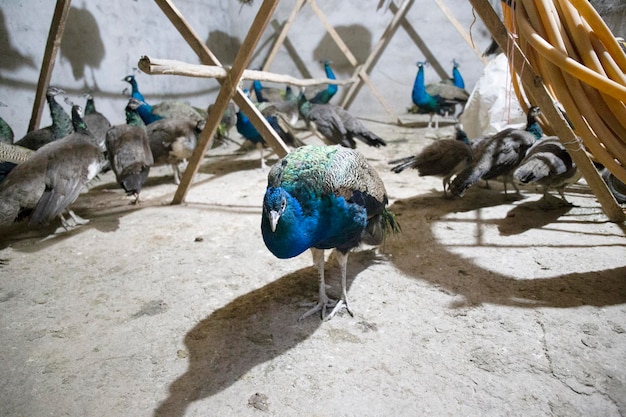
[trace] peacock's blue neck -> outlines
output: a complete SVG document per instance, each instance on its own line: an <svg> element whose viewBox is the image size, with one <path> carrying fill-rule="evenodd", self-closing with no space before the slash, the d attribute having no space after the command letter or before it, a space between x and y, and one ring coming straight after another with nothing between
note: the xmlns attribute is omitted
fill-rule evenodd
<svg viewBox="0 0 626 417"><path fill-rule="evenodd" d="M335 80L337 78L336 77L332 69L328 63L324 63L324 67L327 78ZM328 94L333 95L338 91L338 86L335 84L328 84L327 90Z"/></svg>
<svg viewBox="0 0 626 417"><path fill-rule="evenodd" d="M452 73L453 77L453 85L460 88L465 88L464 80L460 72L457 67L458 66L454 66L453 69Z"/></svg>
<svg viewBox="0 0 626 417"><path fill-rule="evenodd" d="M237 113L236 130L245 138L255 143L263 142L263 139L250 120L243 112L239 111Z"/></svg>
<svg viewBox="0 0 626 417"><path fill-rule="evenodd" d="M271 231L265 203L261 228L265 244L272 253L279 258L290 258L298 255L310 248L328 249L343 245L349 247L358 245L361 234L367 223L367 216L365 208L356 204L348 202L342 197L333 194L317 195L311 190L306 194L300 194L296 200L289 192L285 192L287 204L274 232ZM266 200L269 193L275 192L276 188L271 187L266 190Z"/></svg>

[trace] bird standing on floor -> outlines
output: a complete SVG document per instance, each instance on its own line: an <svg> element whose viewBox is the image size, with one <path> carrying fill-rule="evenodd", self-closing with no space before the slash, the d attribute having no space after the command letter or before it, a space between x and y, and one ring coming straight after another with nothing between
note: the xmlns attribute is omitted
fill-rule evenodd
<svg viewBox="0 0 626 417"><path fill-rule="evenodd" d="M65 91L57 87L49 86L45 95L49 106L52 124L43 128L37 129L28 133L14 144L31 149L36 150L48 143L65 137L73 132L72 119L62 106L56 100L56 96L60 94L65 94Z"/></svg>
<svg viewBox="0 0 626 417"><path fill-rule="evenodd" d="M378 245L389 231L400 230L393 216L386 208L388 201L384 185L377 173L359 152L339 146L308 146L298 148L274 164L268 175L268 184L264 198L261 230L266 247L277 257L283 259L297 256L308 249L312 250L314 263L318 270L319 282L319 300L314 307L303 314L300 320L319 311L323 319L330 319L344 307L352 315L347 299L346 276L348 252L362 243ZM324 250L336 248L341 271L342 294L338 302L331 300L327 297L324 275ZM333 307L331 314L325 315L328 307Z"/></svg>
<svg viewBox="0 0 626 417"><path fill-rule="evenodd" d="M95 102L92 94L88 93L86 96L86 101L83 119L89 130L98 140L102 147L104 147L105 137L106 133L111 127L110 121L101 113L96 109Z"/></svg>
<svg viewBox="0 0 626 417"><path fill-rule="evenodd" d="M370 146L378 147L381 146L386 146L386 142L373 132L368 129L356 118L339 106L331 104L316 104L312 103L306 99L302 92L299 98L299 106L300 112L310 130L325 142L332 145L336 144L351 148L356 148L356 138Z"/></svg>
<svg viewBox="0 0 626 417"><path fill-rule="evenodd" d="M445 197L450 184L451 177L457 174L467 167L471 162L473 157L470 143L466 135L459 124L456 125L456 135L455 139L443 139L435 141L425 147L416 155L394 160L389 162L391 164L396 164L391 170L396 173L400 173L407 168L417 169L419 176L435 176L443 178L443 188Z"/></svg>
<svg viewBox="0 0 626 417"><path fill-rule="evenodd" d="M155 166L168 164L172 166L174 173L174 182L179 185L181 176L180 165L192 156L197 144L197 138L206 125L205 120L196 121L188 119L173 118L171 119L161 119L147 125L147 131Z"/></svg>
<svg viewBox="0 0 626 417"><path fill-rule="evenodd" d="M72 224L64 219L62 214L77 198L84 186L98 174L104 162L104 157L95 137L89 132L80 114L80 106L74 105L72 109L72 118L75 131L68 136L50 143L40 148L26 161L16 166L0 185L0 225L10 224L16 219L22 210L33 210L29 222L32 225L46 224L55 217L60 217L64 228ZM87 222L68 210L71 217L76 224Z"/></svg>
<svg viewBox="0 0 626 417"><path fill-rule="evenodd" d="M548 199L548 191L555 188L561 197L563 203L571 205L566 199L564 193L564 188L568 185L575 183L580 179L581 175L571 157L556 135L549 137L544 137L533 144L522 161L513 174L514 178L524 184L537 184L541 186L543 190L543 197L541 203L545 208L550 208L551 204Z"/></svg>
<svg viewBox="0 0 626 417"><path fill-rule="evenodd" d="M153 113L153 107L147 103L143 95L139 90L137 82L134 75L128 75L122 80L128 82L131 86L131 97L138 100L143 104L138 108L138 112L146 125L161 119L164 118Z"/></svg>
<svg viewBox="0 0 626 417"><path fill-rule="evenodd" d="M428 89L425 83L424 62L417 62L418 70L414 83L412 91L412 100L417 108L418 113L430 115L428 128L432 127L433 118L435 118L435 128L438 129L439 123L438 117L457 104L464 104L470 95L464 90L452 85L444 83L440 83L430 84Z"/></svg>
<svg viewBox="0 0 626 417"><path fill-rule="evenodd" d="M533 106L528 110L526 129L507 128L491 136L481 140L475 149L472 163L457 175L450 185L449 189L454 196L462 196L467 189L481 179L487 180L502 176L503 178L505 194L507 193L506 182L511 182L515 189L519 191L511 180L513 172L519 165L525 156L527 151L543 134L537 119L540 113L539 107Z"/></svg>
<svg viewBox="0 0 626 417"><path fill-rule="evenodd" d="M127 123L112 127L106 134L106 142L107 156L118 183L127 194L135 197L133 204L139 203L139 194L149 174L150 168L154 162L145 125L138 113L137 108L141 105L138 100L131 98L125 110Z"/></svg>
<svg viewBox="0 0 626 417"><path fill-rule="evenodd" d="M339 87L335 84L328 84L326 88L316 93L309 101L315 104L324 104L328 103L337 92ZM332 63L328 60L324 60L323 63L326 76L329 79L335 80L336 77L330 65Z"/></svg>

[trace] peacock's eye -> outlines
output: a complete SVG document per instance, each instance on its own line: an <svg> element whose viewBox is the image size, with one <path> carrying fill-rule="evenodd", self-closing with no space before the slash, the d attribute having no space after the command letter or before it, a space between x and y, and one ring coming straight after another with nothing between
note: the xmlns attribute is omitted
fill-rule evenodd
<svg viewBox="0 0 626 417"><path fill-rule="evenodd" d="M285 212L284 211L286 207L286 203L287 205L286 199L283 198L281 204L281 212Z"/></svg>

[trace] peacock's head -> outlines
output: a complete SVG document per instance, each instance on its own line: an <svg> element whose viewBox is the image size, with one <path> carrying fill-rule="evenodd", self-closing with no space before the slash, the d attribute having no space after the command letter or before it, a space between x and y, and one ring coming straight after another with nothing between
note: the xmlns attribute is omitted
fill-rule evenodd
<svg viewBox="0 0 626 417"><path fill-rule="evenodd" d="M264 214L269 222L271 231L275 232L279 221L287 206L287 196L286 191L281 188L268 187L264 199L263 208Z"/></svg>
<svg viewBox="0 0 626 417"><path fill-rule="evenodd" d="M129 75L125 77L124 76L123 81L129 82L127 83L132 83L136 80L135 79L134 75Z"/></svg>

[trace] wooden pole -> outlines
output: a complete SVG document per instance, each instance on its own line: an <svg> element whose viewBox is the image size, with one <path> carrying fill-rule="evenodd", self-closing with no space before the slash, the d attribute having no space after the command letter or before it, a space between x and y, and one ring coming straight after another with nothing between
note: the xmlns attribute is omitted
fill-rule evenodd
<svg viewBox="0 0 626 417"><path fill-rule="evenodd" d="M46 45L35 97L31 118L29 124L28 131L31 131L39 127L45 102L46 91L49 85L57 54L63 34L71 3L71 0L57 0L55 9L52 20Z"/></svg>
<svg viewBox="0 0 626 417"><path fill-rule="evenodd" d="M469 0L489 30L495 40L503 51L507 51L509 62L513 63L515 70L520 76L525 91L531 98L550 122L555 134L567 150L594 194L597 198L610 221L615 222L623 222L626 218L624 212L608 189L606 184L599 175L577 137L559 110L555 107L554 102L541 78L532 67L519 47L515 38L510 35L487 0Z"/></svg>
<svg viewBox="0 0 626 417"><path fill-rule="evenodd" d="M198 56L203 64L222 66L215 55L210 51L197 34L189 25L182 15L170 0L154 0L157 4ZM236 90L232 99L249 118L255 127L280 158L289 152L289 148L283 142L259 111L247 98L244 92L235 84ZM211 144L213 136L207 138L206 149L196 149L175 194L172 204L179 204L183 202L194 175L186 176L187 171L197 171L199 163L205 152ZM199 140L210 130L215 131L226 107L220 111L215 104L211 114L216 118L211 120L207 119L207 125L200 136ZM275 8L278 0L265 0L263 5L259 12L266 6L266 2ZM214 127L210 125L208 121L217 122ZM218 79L219 83L223 85L226 81ZM192 167L192 159L198 165ZM264 22L263 29L268 22ZM272 16L267 16L268 20Z"/></svg>

